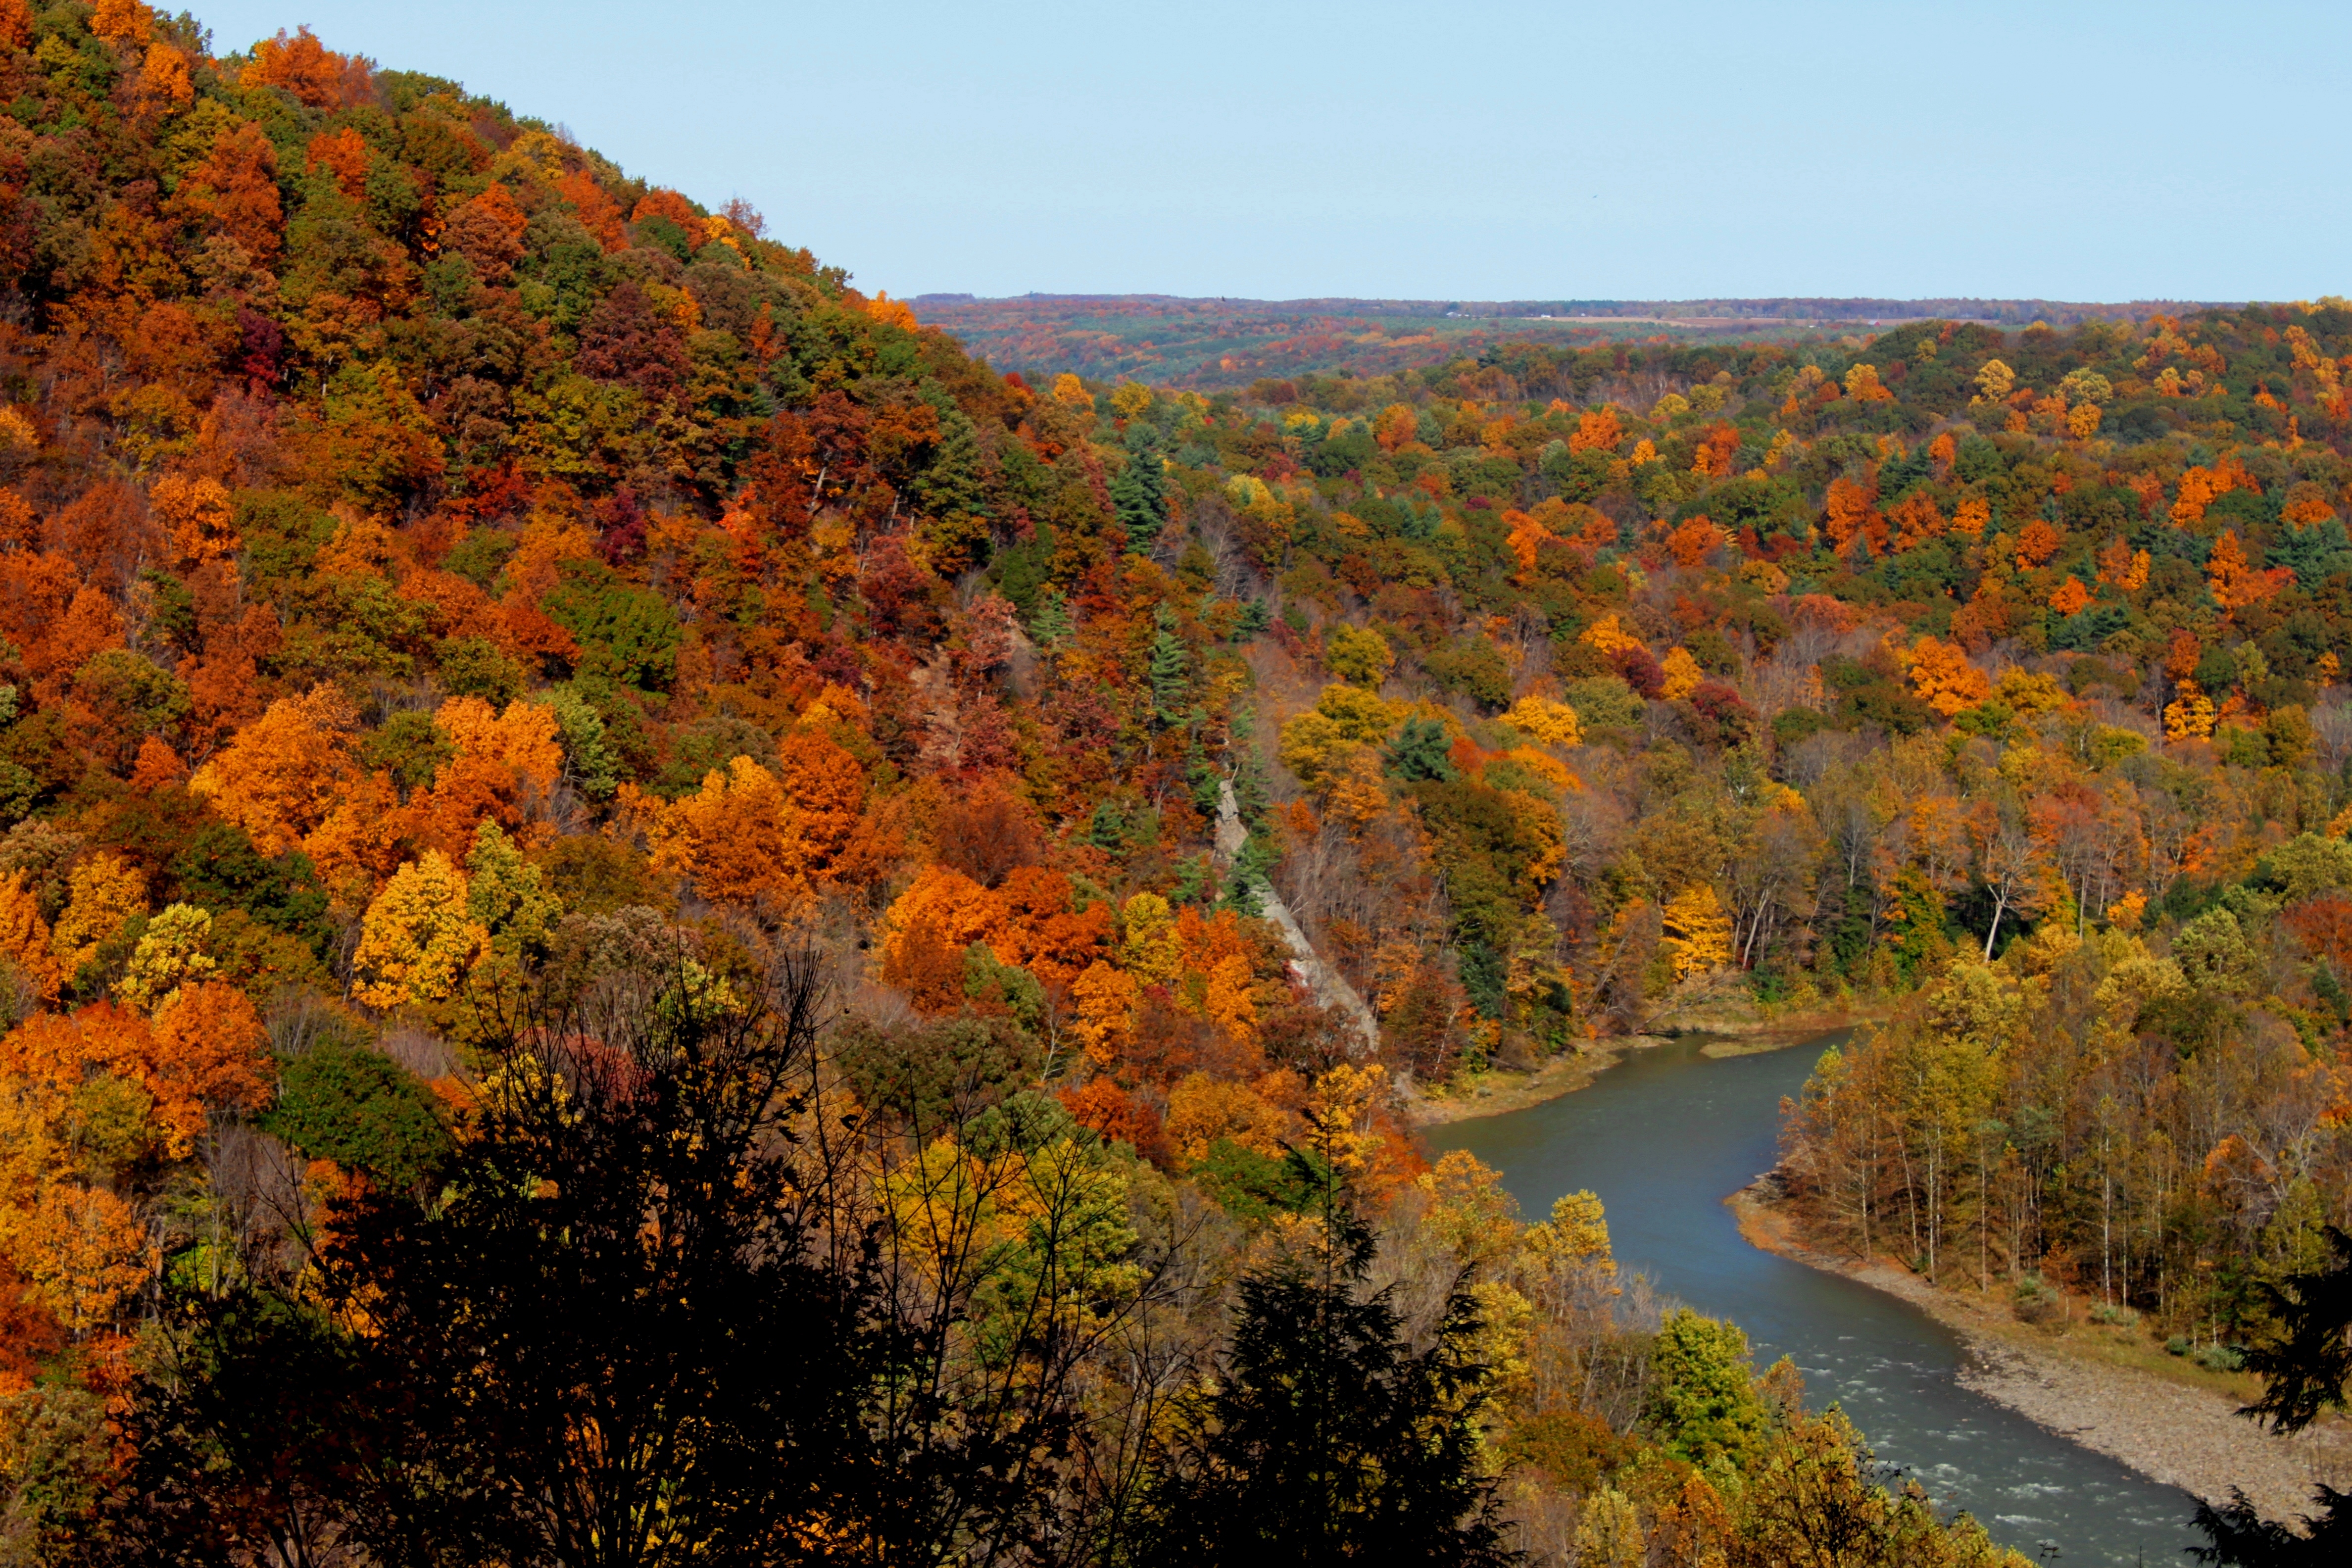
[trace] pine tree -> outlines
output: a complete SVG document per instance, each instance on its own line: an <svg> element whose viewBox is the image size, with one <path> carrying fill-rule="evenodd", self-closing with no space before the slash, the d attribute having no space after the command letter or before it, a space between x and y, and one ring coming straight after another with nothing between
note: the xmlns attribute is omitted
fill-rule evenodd
<svg viewBox="0 0 2352 1568"><path fill-rule="evenodd" d="M2331 1226L2323 1233L2333 1255L2326 1264L2259 1288L2278 1329L2247 1356L2248 1365L2265 1379L2264 1393L2249 1411L2286 1435L2303 1431L2329 1408L2352 1409L2352 1236Z"/></svg>
<svg viewBox="0 0 2352 1568"><path fill-rule="evenodd" d="M1230 910L1246 919L1263 918L1264 907L1258 882L1243 864L1237 863L1228 874L1215 908L1220 910Z"/></svg>
<svg viewBox="0 0 2352 1568"><path fill-rule="evenodd" d="M1168 518L1162 482L1162 458L1151 436L1139 428L1137 438L1129 445L1128 463L1109 487L1118 523L1127 535L1130 552L1149 552Z"/></svg>
<svg viewBox="0 0 2352 1568"><path fill-rule="evenodd" d="M1066 600L1058 590L1048 588L1036 597L1036 609L1028 621L1030 635L1037 644L1050 650L1070 636L1074 628L1074 623Z"/></svg>
<svg viewBox="0 0 2352 1568"><path fill-rule="evenodd" d="M2278 1327L2246 1356L2248 1367L2264 1379L2263 1394L2242 1413L2267 1423L2282 1436L2302 1432L2329 1408L2343 1410L2352 1402L2352 1237L2330 1225L2322 1232L2331 1255L2324 1263L2257 1288ZM2320 1485L2313 1497L2321 1512L2305 1518L2302 1532L2264 1518L2242 1490L2232 1489L2232 1502L2218 1510L2200 1501L2193 1522L2210 1543L2189 1553L2203 1563L2267 1568L2339 1562L2352 1540L2352 1493Z"/></svg>
<svg viewBox="0 0 2352 1568"><path fill-rule="evenodd" d="M928 514L940 518L984 515L987 509L981 475L982 453L979 434L971 420L942 393L931 404L940 419L940 437L930 462L908 487L917 504Z"/></svg>
<svg viewBox="0 0 2352 1568"><path fill-rule="evenodd" d="M1182 640L1176 635L1173 613L1163 604L1158 613L1158 629L1151 646L1149 677L1157 716L1161 722L1171 726L1183 721L1183 704L1189 689L1189 658Z"/></svg>
<svg viewBox="0 0 2352 1568"><path fill-rule="evenodd" d="M1389 770L1408 783L1421 781L1453 782L1457 775L1449 754L1450 747L1444 726L1436 720L1417 718L1406 721L1383 757Z"/></svg>
<svg viewBox="0 0 2352 1568"><path fill-rule="evenodd" d="M1263 827L1272 796L1264 766L1254 750L1243 752L1234 770L1233 782L1237 809L1244 822L1254 830ZM1236 741L1243 739L1236 724Z"/></svg>

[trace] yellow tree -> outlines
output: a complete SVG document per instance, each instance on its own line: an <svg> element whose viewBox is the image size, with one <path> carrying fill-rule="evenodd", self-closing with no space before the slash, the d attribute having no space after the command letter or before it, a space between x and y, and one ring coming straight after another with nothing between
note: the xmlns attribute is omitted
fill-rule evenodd
<svg viewBox="0 0 2352 1568"><path fill-rule="evenodd" d="M1324 638L1324 661L1327 668L1341 681L1376 690L1395 662L1395 655L1386 638L1374 630L1342 625L1334 627Z"/></svg>
<svg viewBox="0 0 2352 1568"><path fill-rule="evenodd" d="M1122 936L1119 950L1119 966L1143 984L1170 984L1176 980L1180 968L1181 949L1173 916L1164 897L1145 890L1129 897L1121 909Z"/></svg>
<svg viewBox="0 0 2352 1568"><path fill-rule="evenodd" d="M1694 656L1682 647L1678 646L1669 650L1663 662L1664 680L1662 695L1670 701L1689 697L1704 681L1704 673Z"/></svg>
<svg viewBox="0 0 2352 1568"><path fill-rule="evenodd" d="M1971 398L1970 407L2004 405L2011 395L2015 383L2015 374L2011 368L1998 359L1987 361L1975 376L1978 393Z"/></svg>
<svg viewBox="0 0 2352 1568"><path fill-rule="evenodd" d="M1504 721L1538 742L1549 745L1574 746L1581 743L1580 721L1575 710L1567 704L1540 696L1531 695L1519 699L1504 716Z"/></svg>
<svg viewBox="0 0 2352 1568"><path fill-rule="evenodd" d="M69 877L69 899L52 933L53 948L68 975L95 956L100 943L114 936L130 918L147 910L145 879L140 870L114 850L100 851L75 867Z"/></svg>
<svg viewBox="0 0 2352 1568"><path fill-rule="evenodd" d="M1289 1133L1289 1116L1249 1086L1196 1072L1186 1076L1169 1093L1165 1129L1171 1143L1181 1160L1191 1165L1205 1158L1214 1142L1226 1141L1260 1154L1278 1156Z"/></svg>
<svg viewBox="0 0 2352 1568"><path fill-rule="evenodd" d="M1672 957L1677 980L1723 968L1732 962L1731 925L1712 884L1699 882L1670 900L1662 913L1663 943Z"/></svg>
<svg viewBox="0 0 2352 1568"><path fill-rule="evenodd" d="M1255 1039L1257 1016L1255 977L1246 956L1234 954L1219 960L1208 969L1202 1010L1208 1020L1236 1040L1248 1042Z"/></svg>
<svg viewBox="0 0 2352 1568"><path fill-rule="evenodd" d="M1278 753L1283 763L1306 783L1314 785L1338 767L1350 746L1369 744L1385 737L1403 710L1359 688L1337 685L1325 687L1315 709L1286 722L1280 731Z"/></svg>
<svg viewBox="0 0 2352 1568"><path fill-rule="evenodd" d="M153 919L143 932L115 990L116 994L142 1013L152 1013L178 993L185 984L208 979L217 968L206 950L213 924L209 911L185 903L173 903Z"/></svg>
<svg viewBox="0 0 2352 1568"><path fill-rule="evenodd" d="M1857 363L1850 368L1843 382L1846 396L1858 402L1893 401L1894 394L1884 385L1874 366L1867 363Z"/></svg>
<svg viewBox="0 0 2352 1568"><path fill-rule="evenodd" d="M1613 1278L1616 1272L1603 1206L1597 1195L1586 1189L1556 1198L1548 1221L1527 1226L1519 1238L1524 1265L1549 1274L1567 1269L1586 1270L1604 1278Z"/></svg>
<svg viewBox="0 0 2352 1568"><path fill-rule="evenodd" d="M1619 653L1644 647L1643 641L1623 629L1617 616L1612 613L1601 617L1585 628L1579 640L1593 647L1604 656L1613 656Z"/></svg>
<svg viewBox="0 0 2352 1568"><path fill-rule="evenodd" d="M426 850L418 860L403 865L362 916L361 942L353 957L353 996L366 1005L386 1010L407 1003L431 1003L449 998L487 942L487 934L470 915L467 877L438 850Z"/></svg>
<svg viewBox="0 0 2352 1568"><path fill-rule="evenodd" d="M1372 1111L1375 1100L1386 1085L1386 1068L1374 1064L1360 1067L1344 1061L1317 1077L1303 1111L1311 1133L1311 1142L1335 1172L1345 1177L1358 1176L1368 1169L1381 1140L1373 1124Z"/></svg>
<svg viewBox="0 0 2352 1568"><path fill-rule="evenodd" d="M2193 682L2182 680L2179 697L2163 710L2167 741L2177 742L2209 737L2212 732L2216 719L2216 709L2210 698L2195 689Z"/></svg>

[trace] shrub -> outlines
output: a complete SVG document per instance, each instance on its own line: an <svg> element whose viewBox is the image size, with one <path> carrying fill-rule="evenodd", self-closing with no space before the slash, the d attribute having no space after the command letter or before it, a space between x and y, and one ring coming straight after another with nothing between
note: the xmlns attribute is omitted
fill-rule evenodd
<svg viewBox="0 0 2352 1568"><path fill-rule="evenodd" d="M2021 1321L2041 1326L2063 1321L2067 1313L2063 1296L2036 1275L2028 1275L2017 1284L2014 1293L2014 1312Z"/></svg>

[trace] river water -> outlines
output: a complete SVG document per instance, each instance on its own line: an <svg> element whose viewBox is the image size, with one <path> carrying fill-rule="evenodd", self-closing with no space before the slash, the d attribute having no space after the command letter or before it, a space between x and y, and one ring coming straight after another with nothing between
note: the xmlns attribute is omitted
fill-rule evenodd
<svg viewBox="0 0 2352 1568"><path fill-rule="evenodd" d="M1870 1288L1756 1249L1742 1238L1724 1198L1774 1164L1780 1100L1798 1091L1821 1049L1842 1034L1781 1051L1714 1060L1696 1037L1634 1052L1583 1089L1522 1110L1429 1129L1434 1150L1466 1149L1499 1172L1528 1219L1542 1218L1560 1194L1588 1188L1602 1198L1620 1268L1644 1271L1664 1293L1744 1327L1760 1366L1787 1352L1805 1374L1810 1405L1841 1404L1885 1462L1918 1479L1940 1505L1972 1512L1998 1542L2052 1563L2182 1563L2184 1548L2201 1540L2189 1526L2193 1502L2184 1492L2150 1482L2116 1461L2061 1439L1955 1381L1964 1352L1955 1335L1915 1307Z"/></svg>

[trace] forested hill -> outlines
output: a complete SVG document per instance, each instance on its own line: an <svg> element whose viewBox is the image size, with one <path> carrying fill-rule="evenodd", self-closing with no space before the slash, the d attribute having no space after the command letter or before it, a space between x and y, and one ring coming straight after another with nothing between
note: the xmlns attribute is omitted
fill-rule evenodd
<svg viewBox="0 0 2352 1568"><path fill-rule="evenodd" d="M1868 1238L1924 1224L1927 1258L2084 1283L2201 1344L2261 1329L2253 1286L2342 1211L2346 716L2336 681L2352 634L2340 303L2003 331L1947 321L1803 343L1508 343L1442 365L1276 381L1247 396L1004 374L732 207L716 212L439 79L376 68L298 31L228 54L134 0L0 1L0 1542L22 1562L1255 1561L1278 1550L1495 1563L1502 1547L1785 1561L1826 1509L1902 1564L2015 1562L1875 1477L1843 1417L1808 1412L1793 1368L1755 1373L1737 1328L1658 1308L1617 1272L1589 1194L1523 1224L1491 1170L1418 1152L1405 1095L1581 1047L1706 985L1768 1005L1915 991L1976 1021L1945 1069L1832 1064L1803 1121L1824 1211ZM1270 889L1378 1023L1301 984ZM1858 1115L1878 1082L1911 1120ZM2118 1208L2085 1211L2092 1157Z"/></svg>
<svg viewBox="0 0 2352 1568"><path fill-rule="evenodd" d="M1032 376L1063 372L1210 391L1303 374L1370 374L1437 365L1465 354L1474 357L1516 339L1574 345L1648 339L1680 342L1865 332L1916 320L1959 320L2019 328L2039 321L2063 327L2091 320L2134 321L2201 307L2169 301L2099 304L2006 300L1748 299L1678 300L1577 300L1496 301L1328 299L1283 300L1034 294L1004 299L929 293L908 301L924 322L945 327L999 368Z"/></svg>

